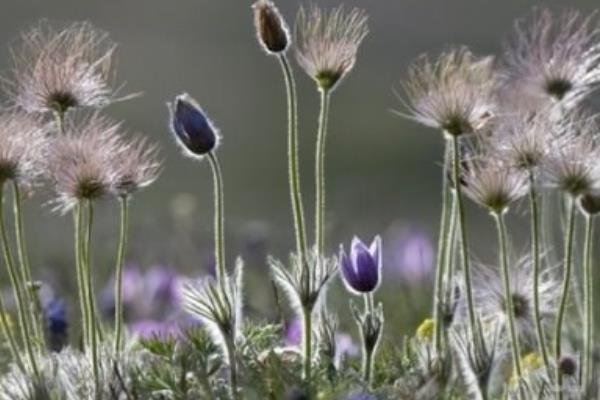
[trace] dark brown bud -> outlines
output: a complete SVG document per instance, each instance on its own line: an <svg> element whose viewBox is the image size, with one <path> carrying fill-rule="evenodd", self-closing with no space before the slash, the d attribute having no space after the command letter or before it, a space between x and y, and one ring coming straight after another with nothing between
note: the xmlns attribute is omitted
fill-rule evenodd
<svg viewBox="0 0 600 400"><path fill-rule="evenodd" d="M579 199L579 205L581 210L586 214L591 216L600 213L600 196L597 194L583 194Z"/></svg>
<svg viewBox="0 0 600 400"><path fill-rule="evenodd" d="M253 5L254 13L254 21L258 40L268 54L277 54L285 52L289 46L290 40L289 30L286 23L275 5L270 0L259 0Z"/></svg>
<svg viewBox="0 0 600 400"><path fill-rule="evenodd" d="M573 357L569 356L562 356L559 361L558 366L560 373L564 375L571 376L575 375L575 374L577 370L577 363L575 359Z"/></svg>

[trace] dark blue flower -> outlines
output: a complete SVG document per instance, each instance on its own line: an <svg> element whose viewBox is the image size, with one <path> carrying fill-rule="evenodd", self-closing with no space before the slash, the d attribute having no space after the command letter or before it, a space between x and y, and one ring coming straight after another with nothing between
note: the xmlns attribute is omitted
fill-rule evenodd
<svg viewBox="0 0 600 400"><path fill-rule="evenodd" d="M342 245L340 247L340 265L345 284L350 291L358 293L369 293L375 291L379 284L381 277L381 238L376 236L369 248L358 238L354 237L351 244L350 254L347 255Z"/></svg>
<svg viewBox="0 0 600 400"><path fill-rule="evenodd" d="M49 348L54 351L60 351L65 345L67 341L68 325L67 315L65 303L63 299L56 299L56 298L49 301L44 308L44 315L46 323L46 334Z"/></svg>
<svg viewBox="0 0 600 400"><path fill-rule="evenodd" d="M202 109L193 98L185 93L176 97L174 102L168 104L170 112L170 127L177 140L188 153L193 156L200 157L212 151L217 147L219 140L217 129L215 128Z"/></svg>

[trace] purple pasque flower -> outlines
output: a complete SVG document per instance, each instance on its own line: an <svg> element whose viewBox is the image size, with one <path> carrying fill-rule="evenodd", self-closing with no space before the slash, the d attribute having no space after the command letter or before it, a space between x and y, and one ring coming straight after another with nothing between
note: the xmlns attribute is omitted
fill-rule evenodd
<svg viewBox="0 0 600 400"><path fill-rule="evenodd" d="M343 245L340 246L340 254L339 259L342 275L347 288L352 292L359 294L370 293L375 291L379 285L381 278L382 257L381 244L381 236L376 236L368 248L359 238L355 236L352 241L349 256L345 251Z"/></svg>

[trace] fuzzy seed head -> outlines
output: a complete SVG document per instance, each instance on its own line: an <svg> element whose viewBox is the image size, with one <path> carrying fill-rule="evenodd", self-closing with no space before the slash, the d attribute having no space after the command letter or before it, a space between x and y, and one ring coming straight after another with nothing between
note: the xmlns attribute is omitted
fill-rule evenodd
<svg viewBox="0 0 600 400"><path fill-rule="evenodd" d="M559 15L553 15L548 9L536 9L530 19L520 20L516 22L514 39L505 47L505 67L501 80L506 84L517 88L526 96L558 103L565 109L572 109L600 83L600 29L596 13L584 15L576 11L566 11Z"/></svg>
<svg viewBox="0 0 600 400"><path fill-rule="evenodd" d="M158 158L158 145L148 142L146 137L139 135L129 140L122 143L123 149L115 155L114 168L115 168L114 185L114 191L117 196L122 197L129 197L140 189L150 185L157 179L161 168L161 163Z"/></svg>
<svg viewBox="0 0 600 400"><path fill-rule="evenodd" d="M494 106L493 95L496 84L496 79L493 67L493 58L489 57L481 58L475 57L467 48L461 47L442 54L434 63L424 56L409 69L408 80L402 84L407 97L406 101L402 100L406 105L409 111L408 115L399 113L423 124L440 130L446 134L456 136L474 133L481 129L494 113Z"/></svg>
<svg viewBox="0 0 600 400"><path fill-rule="evenodd" d="M29 188L37 181L41 174L43 161L47 153L48 137L48 125L19 111L5 111L0 114L0 184L4 184L7 180L12 180L18 184Z"/></svg>
<svg viewBox="0 0 600 400"><path fill-rule="evenodd" d="M13 67L10 76L4 79L5 89L14 104L29 113L44 113L48 112L63 113L73 108L84 107L101 108L116 100L115 96L118 90L111 86L113 71L113 55L116 45L108 40L107 34L94 28L91 24L78 22L59 30L51 26L47 22L43 22L22 35L20 46L13 50Z"/></svg>
<svg viewBox="0 0 600 400"><path fill-rule="evenodd" d="M122 152L128 149L123 145L119 134L120 124L95 114L79 122L74 122L67 126L64 134L53 139L50 145L49 155L46 166L48 175L53 185L57 196L55 201L59 210L66 212L70 210L79 202L83 200L95 200L110 193L114 186L115 180L115 159Z"/></svg>
<svg viewBox="0 0 600 400"><path fill-rule="evenodd" d="M254 15L254 21L257 37L259 42L268 54L281 54L286 52L290 43L290 35L288 26L274 3L268 0L259 0L253 5Z"/></svg>
<svg viewBox="0 0 600 400"><path fill-rule="evenodd" d="M353 9L347 13L343 6L327 12L313 5L308 10L301 8L297 16L295 29L297 46L296 56L299 63L305 71L316 83L320 90L334 90L341 81L352 69L355 63L359 47L368 33L367 16L363 10Z"/></svg>
<svg viewBox="0 0 600 400"><path fill-rule="evenodd" d="M521 171L510 168L510 166L500 160L492 158L492 155L486 155L475 161L471 165L470 170L463 174L465 194L477 203L486 208L491 212L496 214L500 214L505 212L510 204L523 196L527 193L527 175Z"/></svg>

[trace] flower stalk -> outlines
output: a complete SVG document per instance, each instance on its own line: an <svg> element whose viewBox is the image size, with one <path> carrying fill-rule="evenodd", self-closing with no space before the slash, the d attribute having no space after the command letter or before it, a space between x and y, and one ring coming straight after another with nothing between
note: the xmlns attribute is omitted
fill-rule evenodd
<svg viewBox="0 0 600 400"><path fill-rule="evenodd" d="M326 209L325 204L325 155L328 119L330 99L330 89L323 87L319 87L320 99L320 109L316 147L316 152L315 159L316 163L315 168L315 242L318 252L323 253L325 246L325 213Z"/></svg>
<svg viewBox="0 0 600 400"><path fill-rule="evenodd" d="M207 157L210 164L213 176L215 211L214 217L215 253L215 260L217 268L217 281L221 283L221 285L225 285L226 276L225 259L225 247L224 224L224 201L223 182L220 164L216 155L214 152L209 152Z"/></svg>
<svg viewBox="0 0 600 400"><path fill-rule="evenodd" d="M585 221L584 256L584 306L585 310L584 315L584 337L582 361L582 386L584 390L589 390L593 382L593 355L594 333L594 317L593 268L594 264L593 259L594 227L594 216L585 214Z"/></svg>
<svg viewBox="0 0 600 400"><path fill-rule="evenodd" d="M119 242L117 252L117 258L115 272L115 354L118 356L123 346L123 289L122 280L125 252L126 252L129 214L129 200L128 196L123 196L119 197L120 215Z"/></svg>

